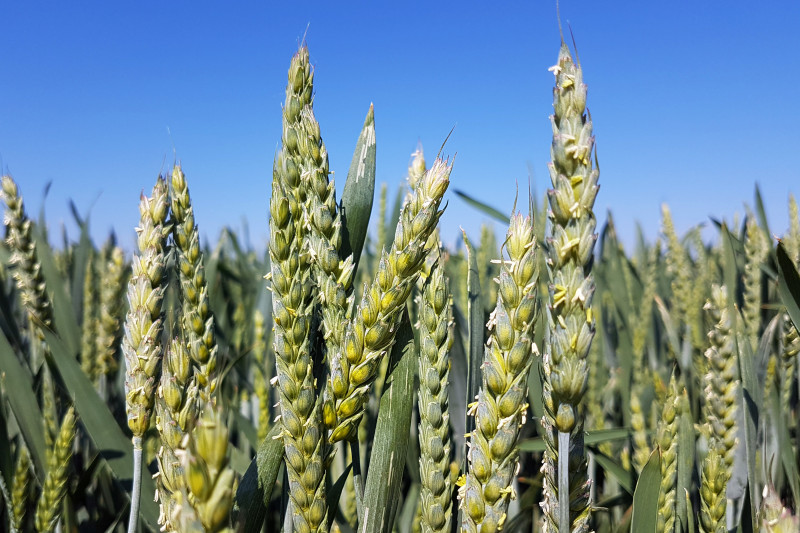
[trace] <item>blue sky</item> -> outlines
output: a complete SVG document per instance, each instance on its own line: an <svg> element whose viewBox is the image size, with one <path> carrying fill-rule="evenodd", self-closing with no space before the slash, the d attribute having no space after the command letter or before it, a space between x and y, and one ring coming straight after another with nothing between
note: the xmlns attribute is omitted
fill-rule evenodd
<svg viewBox="0 0 800 533"><path fill-rule="evenodd" d="M457 155L451 185L508 212L512 207L517 183L525 189L530 175L539 192L547 187L553 76L547 70L556 60L559 43L555 1L422 3L406 2L31 2L4 2L0 8L0 161L19 183L31 215L39 213L46 182L53 182L45 206L53 235L63 221L73 237L77 235L67 205L71 198L82 213L90 212L94 240L101 243L113 226L126 248L132 246L139 192L150 189L158 173L171 167L174 149L186 172L202 237L215 242L223 225L240 229L246 219L253 245L262 250L267 237L267 213L273 154L280 141L282 104L289 60L305 33L315 71L315 110L340 192L363 119L371 102L375 105L378 151L378 180L396 191L418 141L432 158L452 127L456 126L444 152ZM596 210L601 221L611 209L622 240L633 243L635 222L641 222L650 241L658 235L661 203L669 203L679 232L713 217L730 219L752 201L755 182L760 185L774 234L787 228L787 194L799 194L800 113L796 100L800 83L800 1L600 2L562 0L561 17L572 26L589 90L588 103L594 122L601 172ZM449 206L442 220L445 242L455 243L460 225L475 237L486 218L449 193Z"/></svg>

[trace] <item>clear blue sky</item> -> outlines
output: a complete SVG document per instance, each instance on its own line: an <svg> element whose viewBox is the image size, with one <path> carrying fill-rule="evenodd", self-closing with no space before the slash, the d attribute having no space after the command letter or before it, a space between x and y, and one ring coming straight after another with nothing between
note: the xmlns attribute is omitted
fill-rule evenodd
<svg viewBox="0 0 800 533"><path fill-rule="evenodd" d="M457 156L451 184L507 212L512 208L516 182L526 189L531 168L534 188L546 188L553 77L546 69L555 62L559 44L555 1L446 3L379 2L4 2L0 8L0 159L19 183L32 216L40 210L45 183L53 181L45 206L53 237L63 220L74 239L77 234L66 204L71 198L83 213L90 211L94 239L102 243L112 226L130 250L140 191L150 189L158 173L172 165L173 144L186 172L203 238L215 241L223 225L240 228L246 218L254 246L263 249L267 236L267 213L273 154L280 142L281 113L288 62L305 32L315 70L315 109L340 191L368 105L374 101L378 144L378 180L396 191L418 141L432 158L452 127L457 126L444 151ZM796 99L800 91L800 1L610 2L561 0L561 18L573 28L584 70L601 166L601 190L595 207L602 221L610 208L622 239L632 243L635 221L641 221L651 241L658 235L661 202L670 204L679 232L714 217L730 219L752 201L755 182L760 184L774 234L786 229L788 192L800 194L800 113ZM475 236L485 218L450 193L448 211L442 220L446 242L455 243L459 225Z"/></svg>

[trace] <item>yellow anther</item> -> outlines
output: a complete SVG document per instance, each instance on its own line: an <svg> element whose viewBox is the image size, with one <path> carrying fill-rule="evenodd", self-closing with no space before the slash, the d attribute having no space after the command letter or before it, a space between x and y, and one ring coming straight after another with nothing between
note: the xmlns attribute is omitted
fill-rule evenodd
<svg viewBox="0 0 800 533"><path fill-rule="evenodd" d="M566 288L561 285L556 285L554 292L554 308L559 306L566 301Z"/></svg>
<svg viewBox="0 0 800 533"><path fill-rule="evenodd" d="M571 249L579 244L580 240L579 238L575 238L568 241L562 246L561 250L561 254L563 255L567 255Z"/></svg>

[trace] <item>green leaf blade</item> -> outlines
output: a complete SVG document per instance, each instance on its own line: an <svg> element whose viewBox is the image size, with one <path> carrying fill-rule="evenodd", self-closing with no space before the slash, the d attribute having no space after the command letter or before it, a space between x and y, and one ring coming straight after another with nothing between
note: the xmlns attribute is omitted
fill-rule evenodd
<svg viewBox="0 0 800 533"><path fill-rule="evenodd" d="M376 143L373 106L371 104L362 130L357 142L345 184L341 202L341 209L344 219L341 257L353 256L354 269L356 270L360 259L366 237L374 199L376 168Z"/></svg>
<svg viewBox="0 0 800 533"><path fill-rule="evenodd" d="M656 533L658 509L658 500L661 482L661 461L660 450L656 449L652 453L640 476L635 489L633 499L633 508L631 526L631 533Z"/></svg>
<svg viewBox="0 0 800 533"><path fill-rule="evenodd" d="M408 443L413 405L413 393L415 368L418 363L413 330L406 310L397 335L397 339L391 353L389 379L381 397L378 418L375 429L373 449L370 459L364 494L363 517L359 517L359 532L391 533L400 498L400 486L406 461L406 448Z"/></svg>

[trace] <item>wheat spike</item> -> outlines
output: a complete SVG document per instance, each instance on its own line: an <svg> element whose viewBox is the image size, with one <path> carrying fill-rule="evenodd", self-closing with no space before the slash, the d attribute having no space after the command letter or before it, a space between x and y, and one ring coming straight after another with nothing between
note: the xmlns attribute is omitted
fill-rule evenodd
<svg viewBox="0 0 800 533"><path fill-rule="evenodd" d="M290 489L291 505L295 530L302 532L327 531L327 517L323 457L326 444L314 374L316 361L312 360L310 336L314 310L313 278L309 250L306 213L307 190L304 173L321 171L317 168L311 169L310 165L319 159L312 153L321 146L308 138L306 128L312 127L301 119L303 109L310 108L313 89L313 72L309 63L308 50L304 45L293 58L290 65L283 116L283 145L274 165L270 214L270 251L274 332L273 343L277 370L275 380L281 412L280 418Z"/></svg>
<svg viewBox="0 0 800 533"><path fill-rule="evenodd" d="M705 416L711 428L711 436L717 440L722 457L729 468L733 467L737 431L736 418L737 397L739 386L736 348L728 306L728 298L726 286L713 285L712 290L712 299L704 306L715 326L708 334L710 347L705 351L708 369L706 391Z"/></svg>
<svg viewBox="0 0 800 533"><path fill-rule="evenodd" d="M96 349L97 357L96 366L101 386L101 390L105 389L105 383L117 372L122 328L121 312L124 304L126 281L129 272L124 257L124 252L120 247L109 244L102 257L105 264L100 276L100 306L99 329L96 341Z"/></svg>
<svg viewBox="0 0 800 533"><path fill-rule="evenodd" d="M661 450L661 474L662 478L658 501L657 533L673 533L676 513L676 490L678 447L678 429L681 415L688 406L688 400L685 389L679 391L677 381L673 373L668 389L657 431L656 441Z"/></svg>
<svg viewBox="0 0 800 533"><path fill-rule="evenodd" d="M48 456L48 471L43 485L42 492L37 504L35 516L35 522L36 530L41 533L53 531L60 516L61 510L61 503L66 493L67 488L68 470L72 457L73 449L73 441L76 433L75 426L76 422L74 410L71 406L62 420L59 432L55 442L54 448Z"/></svg>
<svg viewBox="0 0 800 533"><path fill-rule="evenodd" d="M17 287L20 291L22 304L27 314L30 326L39 340L44 341L43 328L52 328L52 309L46 293L45 283L41 270L41 265L37 257L36 244L32 237L31 221L25 212L23 199L19 193L17 185L10 176L4 175L0 181L3 198L6 204L4 223L7 228L7 236L6 243L11 251L9 263L14 269L13 274Z"/></svg>
<svg viewBox="0 0 800 533"><path fill-rule="evenodd" d="M369 287L365 287L360 304L348 325L342 352L333 354L330 361L330 386L334 401L325 403L325 424L332 429L330 437L331 442L355 439L371 385L376 379L381 362L392 346L406 300L417 280L427 254L425 245L443 212L438 209L448 184L452 165L438 158L414 189L412 198L402 210L390 252L383 251L376 275Z"/></svg>
<svg viewBox="0 0 800 533"><path fill-rule="evenodd" d="M30 491L30 477L31 462L29 453L25 445L20 441L18 455L13 479L12 498L11 506L12 510L11 522L14 527L19 530L23 530L26 511L29 505Z"/></svg>
<svg viewBox="0 0 800 533"><path fill-rule="evenodd" d="M418 409L420 414L419 426L421 495L419 507L422 532L449 532L452 514L451 507L450 458L451 443L449 425L449 409L448 382L450 366L449 351L453 343L452 297L449 292L448 281L444 274L444 265L437 261L424 285L418 302L419 316L420 344Z"/></svg>
<svg viewBox="0 0 800 533"><path fill-rule="evenodd" d="M551 286L548 319L548 332L545 339L543 396L545 412L542 423L547 446L543 468L545 476L543 509L545 532L562 531L568 521L575 533L587 531L589 515L588 487L583 439L584 416L582 402L588 380L587 357L595 333L595 322L592 312L592 301L595 287L591 269L594 245L597 238L595 231L596 223L593 207L598 190L599 171L592 162L594 143L591 116L585 109L587 90L580 65L574 61L568 47L562 41L557 64L551 68L556 78L554 92L554 113L551 117L553 136L549 168L553 189L548 191L550 227L547 262Z"/></svg>
<svg viewBox="0 0 800 533"><path fill-rule="evenodd" d="M699 529L701 533L727 533L726 520L726 510L727 504L726 489L728 480L730 476L730 472L714 440L712 440L709 451L703 462L700 492L702 506L699 518Z"/></svg>
<svg viewBox="0 0 800 533"><path fill-rule="evenodd" d="M509 258L502 261L496 307L489 320L490 336L486 346L482 371L482 383L477 400L470 408L469 413L475 416L475 427L470 436L467 456L469 465L465 483L459 490L460 505L463 511L462 531L488 533L501 530L506 521L509 501L515 497L512 482L518 468L518 451L516 447L520 430L524 424L527 407L527 379L534 357L533 333L537 306L536 297L538 274L532 218L518 214L511 218L505 247Z"/></svg>

